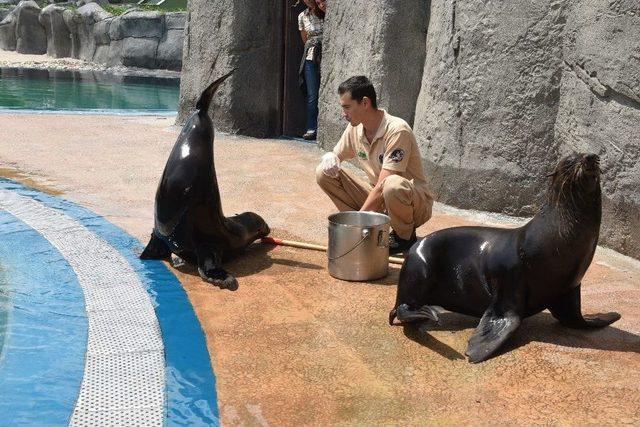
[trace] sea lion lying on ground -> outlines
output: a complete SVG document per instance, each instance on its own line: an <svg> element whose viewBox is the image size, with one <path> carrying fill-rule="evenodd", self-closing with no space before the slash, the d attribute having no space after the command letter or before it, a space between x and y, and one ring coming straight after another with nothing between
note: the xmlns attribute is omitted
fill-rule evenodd
<svg viewBox="0 0 640 427"><path fill-rule="evenodd" d="M187 120L169 156L156 193L155 204L154 227L150 241L139 258L146 259L168 259L172 253L192 264L197 265L200 276L205 280L222 288L237 289L237 280L220 266L222 262L245 248L255 240L268 235L270 230L265 221L258 215L250 211L226 219L223 214L214 163L213 151L214 131L213 123L207 113L214 93L223 81L231 75L230 73L218 79L203 91L196 105L196 110Z"/></svg>
<svg viewBox="0 0 640 427"><path fill-rule="evenodd" d="M466 352L470 362L479 362L487 359L516 331L522 319L548 309L562 325L573 328L599 328L610 324L621 318L617 312L583 317L581 313L580 284L592 260L598 240L601 217L601 199L599 157L593 154L575 154L562 159L553 172L546 202L536 216L524 226L514 229L482 227L459 227L442 230L427 236L412 247L401 269L395 307L390 313L389 320L392 325L395 316L402 323L430 320L439 321L435 305L451 311L482 318L470 340Z"/></svg>

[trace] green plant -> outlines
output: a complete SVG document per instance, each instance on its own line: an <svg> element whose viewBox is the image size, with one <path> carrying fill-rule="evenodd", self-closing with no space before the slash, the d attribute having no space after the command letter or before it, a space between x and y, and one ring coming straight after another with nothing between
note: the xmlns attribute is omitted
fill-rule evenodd
<svg viewBox="0 0 640 427"><path fill-rule="evenodd" d="M142 4L144 5L137 6L143 10L150 11L154 11L175 12L186 12L188 8L179 6L171 7L162 7L162 5L146 5Z"/></svg>
<svg viewBox="0 0 640 427"><path fill-rule="evenodd" d="M118 6L109 4L107 5L102 6L105 11L113 15L117 16L121 15L131 8L132 7L126 6Z"/></svg>
<svg viewBox="0 0 640 427"><path fill-rule="evenodd" d="M174 12L186 12L186 7L164 7L157 5L144 5L129 6L107 5L103 6L103 9L113 15L117 16L121 15L127 11L135 8L136 9L146 11Z"/></svg>

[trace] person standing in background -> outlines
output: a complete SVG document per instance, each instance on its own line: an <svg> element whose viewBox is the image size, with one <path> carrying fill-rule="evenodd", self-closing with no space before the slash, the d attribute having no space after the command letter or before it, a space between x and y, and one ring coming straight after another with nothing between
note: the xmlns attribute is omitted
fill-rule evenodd
<svg viewBox="0 0 640 427"><path fill-rule="evenodd" d="M326 1L322 0L303 0L308 8L298 15L298 25L303 43L305 43L304 50L299 69L299 78L300 86L306 98L306 131L302 138L309 140L316 140L317 132L318 104L318 98L320 78L320 66L322 51L322 41L324 20L326 5Z"/></svg>

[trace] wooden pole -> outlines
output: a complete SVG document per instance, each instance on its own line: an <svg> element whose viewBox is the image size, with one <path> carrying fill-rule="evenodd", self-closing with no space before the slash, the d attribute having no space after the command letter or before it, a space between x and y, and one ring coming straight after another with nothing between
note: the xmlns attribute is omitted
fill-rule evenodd
<svg viewBox="0 0 640 427"><path fill-rule="evenodd" d="M320 251L327 252L327 247L325 246L307 243L289 240L280 239L272 237L265 237L260 240L265 243L282 246L286 246ZM398 257L389 257L389 263L402 265L405 259Z"/></svg>

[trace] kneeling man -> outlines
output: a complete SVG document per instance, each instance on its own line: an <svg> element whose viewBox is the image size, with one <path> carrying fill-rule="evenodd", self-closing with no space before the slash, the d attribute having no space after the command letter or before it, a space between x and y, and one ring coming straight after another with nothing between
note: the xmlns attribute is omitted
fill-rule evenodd
<svg viewBox="0 0 640 427"><path fill-rule="evenodd" d="M375 89L369 79L363 76L354 76L342 83L338 90L343 117L350 123L332 152L326 153L316 171L316 178L319 185L329 196L340 211L354 210L384 212L390 216L393 230L390 234L390 254L396 254L408 250L416 241L415 229L430 219L432 212L433 199L428 189L416 140L410 126L402 119L391 115L382 109L378 109ZM364 181L340 166L340 162L358 157L360 166L366 174L369 182Z"/></svg>

